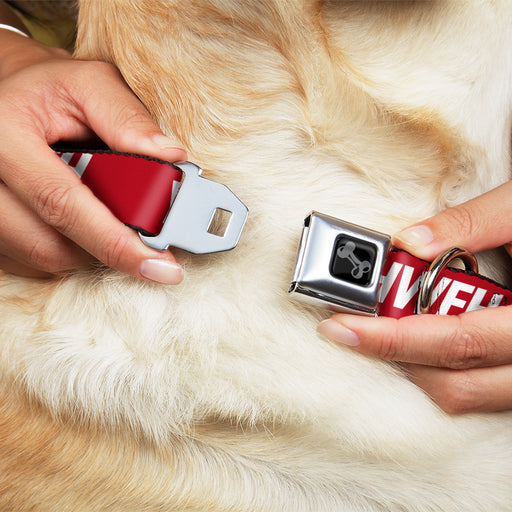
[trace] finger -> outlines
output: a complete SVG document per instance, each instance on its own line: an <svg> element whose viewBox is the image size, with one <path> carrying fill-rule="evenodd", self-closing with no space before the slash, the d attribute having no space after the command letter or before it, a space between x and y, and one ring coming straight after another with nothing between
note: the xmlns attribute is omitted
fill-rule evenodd
<svg viewBox="0 0 512 512"><path fill-rule="evenodd" d="M56 273L68 270L89 267L94 259L90 255L41 220L15 196L9 191L5 185L0 184L0 217L2 221L0 225L0 253L11 262L16 262L24 267L31 267L45 273ZM27 275L26 270L23 275Z"/></svg>
<svg viewBox="0 0 512 512"><path fill-rule="evenodd" d="M472 412L485 412L506 410L512 408L512 365L505 365L486 368L478 368L467 370L455 370L417 365L404 365L411 380L420 387L445 411L452 414L460 414Z"/></svg>
<svg viewBox="0 0 512 512"><path fill-rule="evenodd" d="M384 359L454 369L463 369L512 363L512 306L496 308L487 308L458 315L414 315L397 319L383 317L371 318L340 314L336 315L318 325L318 331L333 341L350 346L363 353Z"/></svg>
<svg viewBox="0 0 512 512"><path fill-rule="evenodd" d="M9 120L9 107L11 107L11 126L24 124L29 131L36 131L50 144L63 140L81 140L90 138L93 133L113 149L122 152L137 153L169 161L186 160L186 152L178 142L165 136L159 127L139 100L129 88L116 68L109 64L100 62L54 59L21 71L2 85L6 106L2 106L2 121ZM38 78L38 88L33 89L34 77Z"/></svg>
<svg viewBox="0 0 512 512"><path fill-rule="evenodd" d="M176 284L182 281L183 271L169 251L159 252L144 245L136 233L122 224L92 193L47 145L74 133L84 133L84 127L90 127L117 149L150 154L168 160L182 157L183 151L160 149L161 153L155 153L155 136L162 137L161 131L155 134L156 126L142 106L122 81L113 67L105 64L66 61L49 63L17 74L9 83L3 82L2 116L0 120L0 147L1 177L8 187L47 224L55 229L107 265L130 275L167 284ZM34 75L36 71L44 76L38 82L38 88L33 88ZM132 136L124 137L118 135L126 128ZM125 103L130 114L123 117ZM104 129L96 124L106 122ZM103 106L106 113L98 112ZM95 97L105 98L98 102ZM97 120L91 124L89 118Z"/></svg>
<svg viewBox="0 0 512 512"><path fill-rule="evenodd" d="M52 274L46 272L40 271L32 267L23 264L10 258L0 254L0 277L3 272L25 277L48 278L52 276Z"/></svg>
<svg viewBox="0 0 512 512"><path fill-rule="evenodd" d="M23 151L22 147L15 148L16 141L12 142L15 158L9 154L3 155L3 168L4 180L9 188L40 217L43 222L52 227L107 265L130 275L167 284L176 284L182 281L183 271L169 251L161 252L151 249L143 244L136 233L116 219L104 204L100 202L67 165L63 163L49 147L38 136L25 135L24 145L31 148L31 152ZM38 178L33 177L36 168Z"/></svg>
<svg viewBox="0 0 512 512"><path fill-rule="evenodd" d="M437 255L451 247L462 247L472 252L477 252L506 244L512 240L512 226L509 221L512 210L512 182L508 182L503 185L463 204L446 210L426 220L407 228L394 236L393 244L429 261L433 260Z"/></svg>
<svg viewBox="0 0 512 512"><path fill-rule="evenodd" d="M117 151L142 154L170 161L186 160L186 152L178 142L164 135L155 121L144 106L125 83L118 70L109 64L98 62L82 63L81 72L73 76L74 80L80 82L79 87L75 84L68 86L72 94L68 99L69 103L78 102L83 112L83 123L89 127L112 149ZM93 84L90 80L90 75L96 77Z"/></svg>

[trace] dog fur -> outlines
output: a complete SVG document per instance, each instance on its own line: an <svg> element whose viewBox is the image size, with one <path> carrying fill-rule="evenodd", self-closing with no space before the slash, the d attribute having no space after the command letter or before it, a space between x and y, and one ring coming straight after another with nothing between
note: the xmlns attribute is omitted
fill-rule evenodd
<svg viewBox="0 0 512 512"><path fill-rule="evenodd" d="M0 509L6 512L329 511L469 511L510 511L512 506L512 413L448 415L406 378L399 366L336 347L315 333L316 324L329 313L290 300L287 293L304 216L316 210L389 233L509 180L512 100L512 4L504 1L348 2L309 0L80 0L77 57L113 62L167 134L179 139L207 176L227 184L250 208L249 220L238 247L229 253L197 256L175 251L187 274L180 286L159 286L101 268L46 281L4 275L0 282ZM503 269L494 260L483 272L503 279ZM466 398L463 378L455 399L464 408Z"/></svg>

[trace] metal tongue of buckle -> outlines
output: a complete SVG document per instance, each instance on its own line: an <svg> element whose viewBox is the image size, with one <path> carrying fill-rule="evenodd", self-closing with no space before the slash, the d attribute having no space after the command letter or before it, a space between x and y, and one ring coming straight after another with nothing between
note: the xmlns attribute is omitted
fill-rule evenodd
<svg viewBox="0 0 512 512"><path fill-rule="evenodd" d="M147 236L140 234L142 241L147 245L158 250L165 250L170 246L177 247L196 254L204 254L230 250L236 246L248 215L248 209L229 188L220 183L209 180L201 176L202 170L196 165L190 162L180 162L175 164L184 174L178 193L172 204L160 232L157 236ZM218 210L225 212L230 216L223 234L218 234L211 232L210 228L215 215Z"/></svg>

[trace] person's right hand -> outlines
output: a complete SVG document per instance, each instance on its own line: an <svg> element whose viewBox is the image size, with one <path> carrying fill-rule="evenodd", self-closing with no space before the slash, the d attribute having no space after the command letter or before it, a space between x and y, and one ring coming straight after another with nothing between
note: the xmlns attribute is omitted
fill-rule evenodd
<svg viewBox="0 0 512 512"><path fill-rule="evenodd" d="M169 251L159 252L144 245L135 231L124 225L98 200L69 167L59 159L49 145L62 140L86 141L97 135L113 150L146 155L171 162L186 159L186 154L179 144L166 137L138 99L130 90L117 70L110 64L75 60L65 51L49 47L12 32L0 28L0 270L27 276L46 276L89 266L96 260L132 276L168 284L177 284L182 280L183 270Z"/></svg>
<svg viewBox="0 0 512 512"><path fill-rule="evenodd" d="M512 305L474 310L457 315L442 315L426 314L406 316L399 319L382 317L372 318L338 313L320 324L318 330L332 340L366 354L402 363L412 381L422 388L445 411L457 414L471 412L496 411L512 409ZM445 210L432 217L405 229L394 237L393 244L429 262L451 247L462 247L474 253L503 245L512 257L512 229L508 214L512 212L512 180L465 203Z"/></svg>

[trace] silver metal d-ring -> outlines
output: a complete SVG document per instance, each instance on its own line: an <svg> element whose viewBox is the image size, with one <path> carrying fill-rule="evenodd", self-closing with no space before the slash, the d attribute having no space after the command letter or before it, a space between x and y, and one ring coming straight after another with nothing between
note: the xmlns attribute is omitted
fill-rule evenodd
<svg viewBox="0 0 512 512"><path fill-rule="evenodd" d="M419 305L420 313L424 314L429 313L432 293L435 285L441 272L452 260L459 259L463 261L466 271L478 272L478 262L473 254L464 249L454 247L442 253L433 261L425 275L420 289L419 298Z"/></svg>

